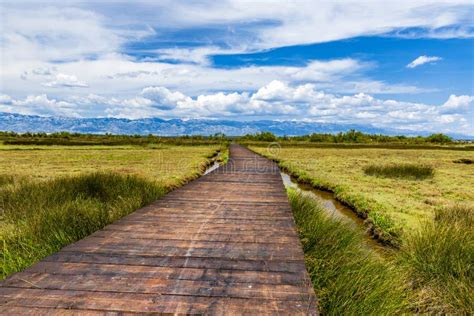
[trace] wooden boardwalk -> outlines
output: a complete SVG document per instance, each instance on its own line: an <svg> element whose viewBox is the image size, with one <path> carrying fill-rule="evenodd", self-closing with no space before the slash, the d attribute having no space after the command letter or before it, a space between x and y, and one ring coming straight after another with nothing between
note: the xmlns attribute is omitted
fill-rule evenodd
<svg viewBox="0 0 474 316"><path fill-rule="evenodd" d="M0 314L103 314L107 312L142 313L224 314L316 314L316 299L305 268L303 253L278 168L274 163L238 145L231 145L228 164L170 193L160 200L129 215L86 238L68 246L22 272L14 274L0 283Z"/></svg>

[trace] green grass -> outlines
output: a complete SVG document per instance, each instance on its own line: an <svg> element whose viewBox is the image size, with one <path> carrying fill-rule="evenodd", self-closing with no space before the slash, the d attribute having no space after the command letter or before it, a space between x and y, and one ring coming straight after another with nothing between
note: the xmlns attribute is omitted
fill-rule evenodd
<svg viewBox="0 0 474 316"><path fill-rule="evenodd" d="M294 216L303 246L307 267L316 293L319 299L321 313L329 315L382 315L427 313L432 314L451 314L472 315L474 311L474 281L473 277L474 245L473 209L460 205L438 209L435 221L406 236L406 240L401 249L393 251L382 257L366 248L361 231L353 226L326 214L317 201L308 196L289 188L288 193Z"/></svg>
<svg viewBox="0 0 474 316"><path fill-rule="evenodd" d="M23 269L52 253L56 252L64 246L83 238L110 223L149 203L163 195L168 190L163 185L147 180L135 175L123 175L111 173L94 173L85 175L61 177L46 182L30 181L23 180L13 185L7 186L0 190L0 204L2 223L0 227L1 244L1 277L5 277L9 274Z"/></svg>
<svg viewBox="0 0 474 316"><path fill-rule="evenodd" d="M405 279L405 275L391 264L364 247L363 236L361 232L348 223L326 215L319 204L310 197L289 189L288 193L294 216L303 246L307 266L314 288L319 300L319 307L322 314L331 315L389 315L405 313L409 311L409 302L408 298L409 288Z"/></svg>
<svg viewBox="0 0 474 316"><path fill-rule="evenodd" d="M433 177L434 173L433 167L426 165L412 164L408 164L404 163L402 164L380 165L369 165L363 168L366 175L377 176L377 177L396 178L414 180L421 180Z"/></svg>
<svg viewBox="0 0 474 316"><path fill-rule="evenodd" d="M435 220L426 224L418 231L412 233L402 248L401 257L401 264L405 266L413 277L413 284L422 291L419 291L422 311L439 314L445 313L454 314L474 314L474 209L461 205L454 206L441 208L436 211Z"/></svg>

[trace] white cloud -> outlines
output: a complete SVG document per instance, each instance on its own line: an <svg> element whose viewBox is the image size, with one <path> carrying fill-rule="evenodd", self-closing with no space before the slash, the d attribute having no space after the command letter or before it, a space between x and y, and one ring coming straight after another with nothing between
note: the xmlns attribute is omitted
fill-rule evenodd
<svg viewBox="0 0 474 316"><path fill-rule="evenodd" d="M309 63L306 67L300 68L295 69L290 75L291 79L302 81L329 81L341 76L356 72L366 67L368 65L353 59L347 58L345 59L339 59L327 61L313 61Z"/></svg>
<svg viewBox="0 0 474 316"><path fill-rule="evenodd" d="M6 97L5 96L0 99L0 111L28 115L53 116L81 117L75 104L60 100L51 99L44 95L31 95L22 100L17 100Z"/></svg>
<svg viewBox="0 0 474 316"><path fill-rule="evenodd" d="M442 106L443 111L456 111L468 109L470 105L474 102L474 96L463 95L459 96L454 95L450 95L448 99Z"/></svg>
<svg viewBox="0 0 474 316"><path fill-rule="evenodd" d="M53 93L52 88L57 84L52 83L45 86L44 82L61 82L51 76L33 74L34 69L47 69L52 74L62 74L77 75L80 86L87 83L88 87L81 89L84 94L102 94L106 91L117 96L124 95L147 86L163 86L180 91L189 95L196 95L206 93L210 90L225 91L253 91L273 80L287 81L296 83L311 82L317 83L321 89L330 90L336 92L353 92L356 84L348 83L348 78L361 75L370 65L354 59L340 59L320 61L312 61L302 66L249 66L238 68L215 68L207 65L197 64L170 64L162 62L138 62L121 55L107 55L98 60L81 60L55 64L53 70L49 63L34 63L24 62L19 65L9 63L4 65L2 76L6 83L3 93L22 95L30 94L33 87L35 93ZM417 87L392 86L382 82L371 84L371 79L365 79L366 85L361 87L357 92L377 93L377 90L389 90L385 93L418 92ZM55 89L55 95L67 95L68 90Z"/></svg>
<svg viewBox="0 0 474 316"><path fill-rule="evenodd" d="M162 87L147 87L133 97L129 98L106 97L92 94L80 97L69 97L63 100L50 99L46 95L30 96L23 100L13 99L3 95L0 99L0 111L27 114L93 117L108 116L132 119L150 117L173 118L226 118L283 119L309 120L322 122L353 123L371 124L379 127L400 128L416 130L428 130L464 133L474 135L474 128L472 122L472 110L469 106L474 100L474 96L461 96L451 95L443 105L434 105L377 98L364 93L341 96L317 90L314 84L291 85L281 81L272 81L252 94L245 92L239 93L235 92L229 93L220 92L204 94L194 97Z"/></svg>
<svg viewBox="0 0 474 316"><path fill-rule="evenodd" d="M116 51L121 43L120 37L106 28L103 24L103 19L94 12L76 8L40 7L35 7L29 10L24 8L20 9L15 8L3 7L2 20L2 47L5 60L11 61L28 60L68 60L81 58L87 55L93 55Z"/></svg>
<svg viewBox="0 0 474 316"><path fill-rule="evenodd" d="M278 47L330 41L366 35L382 34L412 28L417 30L415 34L406 31L400 36L437 37L472 37L471 1L467 0L443 0L434 2L429 0L410 0L388 1L367 0L363 1L345 0L321 1L301 0L296 4L290 1L257 1L250 3L245 0L233 0L213 1L198 1L179 2L173 1L146 2L142 7L140 19L145 23L152 23L158 21L160 26L166 29L174 29L209 28L223 26L224 31L220 31L212 37L204 37L211 43L216 40L225 42L227 47L248 51ZM458 24L468 24L464 29Z"/></svg>
<svg viewBox="0 0 474 316"><path fill-rule="evenodd" d="M56 68L54 67L40 67L32 70L31 72L33 75L48 76L52 75L56 72Z"/></svg>
<svg viewBox="0 0 474 316"><path fill-rule="evenodd" d="M282 82L277 80L273 80L268 84L260 89L254 94L254 98L256 99L268 101L275 100L285 100L291 98L292 91L289 91L288 86Z"/></svg>
<svg viewBox="0 0 474 316"><path fill-rule="evenodd" d="M59 73L54 76L54 79L45 83L43 83L44 86L49 87L85 87L89 86L84 82L79 80L76 76Z"/></svg>
<svg viewBox="0 0 474 316"><path fill-rule="evenodd" d="M194 48L163 48L154 50L163 59L207 64L208 54L248 52L284 46L317 43L367 35L384 34L391 31L396 36L440 37L445 38L472 37L472 2L468 0L442 0L435 3L428 0L411 1L407 0L381 2L376 0L356 1L346 0L317 2L310 0L301 0L296 4L277 0L251 3L242 0L208 1L194 2L160 1L156 2L144 1L134 3L133 9L117 17L117 11L123 9L118 4L97 5L85 2L71 1L49 6L31 3L27 6L17 3L2 3L3 19L1 37L6 60L70 60L100 56L119 52L124 43L150 36L169 41L168 32L201 28L210 28L199 40L193 37L186 39L186 31L178 36L184 36L185 41L196 42L203 46ZM404 32L397 35L400 30L415 29L417 33ZM214 27L220 31L213 32Z"/></svg>
<svg viewBox="0 0 474 316"><path fill-rule="evenodd" d="M434 63L434 62L442 60L442 58L441 57L433 56L427 56L423 55L418 57L407 65L406 67L409 68L414 68L427 63Z"/></svg>
<svg viewBox="0 0 474 316"><path fill-rule="evenodd" d="M183 102L188 102L192 99L182 93L177 91L173 92L168 89L164 87L147 87L142 90L141 95L146 98L152 101L154 106L160 109L167 110L172 109L176 107L178 103Z"/></svg>
<svg viewBox="0 0 474 316"><path fill-rule="evenodd" d="M242 51L236 50L224 49L217 47L211 46L206 47L188 48L173 48L159 49L148 51L150 53L154 53L160 56L155 59L161 61L165 61L182 62L198 64L205 65L211 65L208 55L221 54L228 54L239 53Z"/></svg>

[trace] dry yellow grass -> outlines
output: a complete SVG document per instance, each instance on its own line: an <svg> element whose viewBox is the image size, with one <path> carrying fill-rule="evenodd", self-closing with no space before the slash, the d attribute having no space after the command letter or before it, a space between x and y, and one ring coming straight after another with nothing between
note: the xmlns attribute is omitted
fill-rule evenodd
<svg viewBox="0 0 474 316"><path fill-rule="evenodd" d="M200 171L207 162L207 158L219 149L219 145L195 146L152 145L147 147L135 146L16 146L0 145L0 174L32 178L36 180L46 180L60 176L71 175L100 171L111 171L126 174L136 174L162 183L168 186L172 186Z"/></svg>

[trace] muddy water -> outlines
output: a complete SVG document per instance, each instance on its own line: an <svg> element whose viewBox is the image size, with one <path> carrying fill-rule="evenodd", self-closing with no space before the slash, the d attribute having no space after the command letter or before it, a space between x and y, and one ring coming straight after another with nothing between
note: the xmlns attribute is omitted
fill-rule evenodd
<svg viewBox="0 0 474 316"><path fill-rule="evenodd" d="M321 203L325 212L329 215L347 222L351 224L358 229L365 232L366 228L364 224L364 220L357 216L351 209L335 199L333 193L315 189L308 185L300 184L288 174L284 172L281 172L282 179L285 186L297 189L310 195ZM364 240L367 247L372 250L376 251L378 253L384 253L387 249L382 245L365 233L364 236L365 236Z"/></svg>

